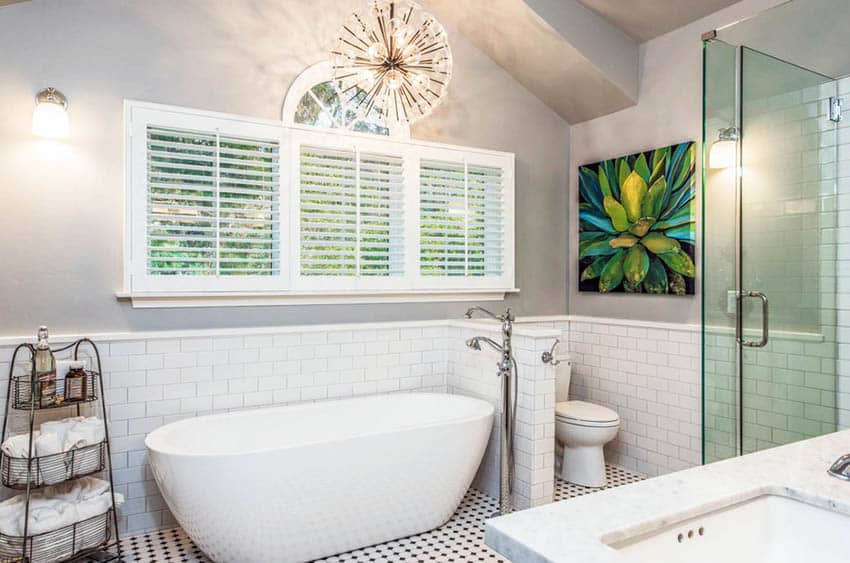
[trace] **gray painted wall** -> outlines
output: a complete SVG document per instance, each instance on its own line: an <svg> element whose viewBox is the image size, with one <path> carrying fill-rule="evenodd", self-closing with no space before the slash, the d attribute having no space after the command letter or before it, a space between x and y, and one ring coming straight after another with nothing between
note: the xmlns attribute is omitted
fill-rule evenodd
<svg viewBox="0 0 850 563"><path fill-rule="evenodd" d="M42 322L59 332L141 330L435 318L461 315L465 304L262 307L166 310L134 310L113 295L122 289L122 246L124 207L122 99L129 98L277 119L288 84L303 68L323 58L339 25L358 0L180 0L37 0L0 9L0 215L0 335L30 334ZM413 128L415 138L515 152L517 157L517 284L522 293L507 300L520 314L562 314L566 312L566 188L570 130L566 123L460 35L449 30L456 65L448 99L432 116ZM37 140L29 133L34 93L48 84L59 88L70 98L71 138L63 143Z"/></svg>
<svg viewBox="0 0 850 563"><path fill-rule="evenodd" d="M700 277L697 281L696 295L683 297L618 294L603 295L577 292L577 219L574 211L577 205L577 166L688 140L698 141L697 154L701 154L702 122L702 61L700 36L704 32L751 16L781 2L777 0L744 0L732 6L641 45L641 79L638 105L613 114L571 126L569 215L570 221L568 296L570 314L669 322L700 323ZM697 268L701 277L700 249L698 244ZM698 197L697 214L699 219L702 201ZM698 218L698 242L701 226Z"/></svg>

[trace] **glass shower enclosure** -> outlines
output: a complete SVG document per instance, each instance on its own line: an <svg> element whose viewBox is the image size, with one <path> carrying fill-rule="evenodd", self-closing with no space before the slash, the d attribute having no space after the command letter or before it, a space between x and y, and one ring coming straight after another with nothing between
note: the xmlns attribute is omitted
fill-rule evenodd
<svg viewBox="0 0 850 563"><path fill-rule="evenodd" d="M812 41L832 38L782 37L783 30L804 28L823 29L816 18L836 8L836 0L793 0L754 18L704 35L702 282L703 316L703 459L707 463L828 433L850 426L850 265L850 101L850 80L839 78L850 72L850 49L835 53L810 47ZM850 7L842 1L838 7L850 21Z"/></svg>

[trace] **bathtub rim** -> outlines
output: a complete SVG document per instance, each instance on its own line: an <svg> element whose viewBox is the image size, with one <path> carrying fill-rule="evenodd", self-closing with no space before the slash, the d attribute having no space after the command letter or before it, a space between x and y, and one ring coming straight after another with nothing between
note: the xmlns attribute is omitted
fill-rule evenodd
<svg viewBox="0 0 850 563"><path fill-rule="evenodd" d="M144 441L145 449L158 454L186 458L235 457L290 450L297 448L319 445L329 445L349 440L384 435L396 432L418 429L424 429L453 424L460 424L494 417L496 410L492 404L482 398L459 394L432 392L414 392L412 393L386 393L291 404L256 408L245 408L229 412L195 416L165 424L147 434ZM459 398L479 405L485 412L476 413L446 420L439 420L428 423L362 433L342 438L306 441L291 445L267 447L229 452L186 452L167 447L155 447L150 444L160 441L157 435L167 429L195 423L200 419L215 418L223 419L240 417L267 411L286 409L315 407L316 405L329 406L335 403L355 401L361 399L395 396L407 396L448 397Z"/></svg>

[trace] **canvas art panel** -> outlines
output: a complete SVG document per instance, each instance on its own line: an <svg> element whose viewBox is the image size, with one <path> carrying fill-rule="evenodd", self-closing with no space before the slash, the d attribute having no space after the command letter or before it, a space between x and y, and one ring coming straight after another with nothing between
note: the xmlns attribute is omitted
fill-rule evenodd
<svg viewBox="0 0 850 563"><path fill-rule="evenodd" d="M579 291L600 293L623 292L641 294L693 295L695 291L695 195L696 191L695 164L695 143L691 141L580 166L578 171L579 189Z"/></svg>

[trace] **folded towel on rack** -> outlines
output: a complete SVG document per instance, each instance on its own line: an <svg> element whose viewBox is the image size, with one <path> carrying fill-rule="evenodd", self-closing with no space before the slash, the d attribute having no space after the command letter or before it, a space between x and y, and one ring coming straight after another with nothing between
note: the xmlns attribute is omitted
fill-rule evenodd
<svg viewBox="0 0 850 563"><path fill-rule="evenodd" d="M27 458L29 455L29 444L30 434L28 433L8 437L0 447L7 456L15 458ZM36 441L40 435L40 431L34 431L32 435Z"/></svg>
<svg viewBox="0 0 850 563"><path fill-rule="evenodd" d="M34 447L33 452L34 456L42 457L98 444L105 439L105 426L102 420L97 417L75 417L41 423L41 430L33 432ZM29 453L29 433L8 437L0 447L7 456L18 458L27 458Z"/></svg>
<svg viewBox="0 0 850 563"><path fill-rule="evenodd" d="M77 521L83 521L101 514L107 511L111 505L111 495L107 494L103 494L96 497L79 503L75 506L77 513ZM118 502L116 498L116 503Z"/></svg>
<svg viewBox="0 0 850 563"><path fill-rule="evenodd" d="M61 502L58 502L32 507L29 516L29 523L27 531L27 535L35 535L55 530L72 524L80 519L78 515L76 507L73 503ZM21 515L18 525L20 530L19 535L23 535L23 515Z"/></svg>
<svg viewBox="0 0 850 563"><path fill-rule="evenodd" d="M72 426L79 422L84 420L86 417L72 417L59 420L49 421L42 423L40 429L42 434L54 434L58 437L60 448L64 445L67 432Z"/></svg>
<svg viewBox="0 0 850 563"><path fill-rule="evenodd" d="M86 477L78 480L51 486L35 492L31 496L27 532L28 536L52 531L105 513L113 505L109 482L91 477ZM21 494L0 503L0 534L11 536L22 536L24 531L25 495ZM115 494L116 507L120 507L124 501L123 496Z"/></svg>
<svg viewBox="0 0 850 563"><path fill-rule="evenodd" d="M99 496L110 491L110 482L93 477L85 477L76 480L63 483L45 488L44 491L45 496L65 501L74 502L85 501Z"/></svg>
<svg viewBox="0 0 850 563"><path fill-rule="evenodd" d="M40 436L35 441L35 453L37 457L42 457L55 454L62 453L62 446L58 435L53 433L46 433L42 432Z"/></svg>
<svg viewBox="0 0 850 563"><path fill-rule="evenodd" d="M105 429L103 421L96 417L90 417L70 424L65 434L63 444L63 450L67 451L92 445L102 442L105 438Z"/></svg>

